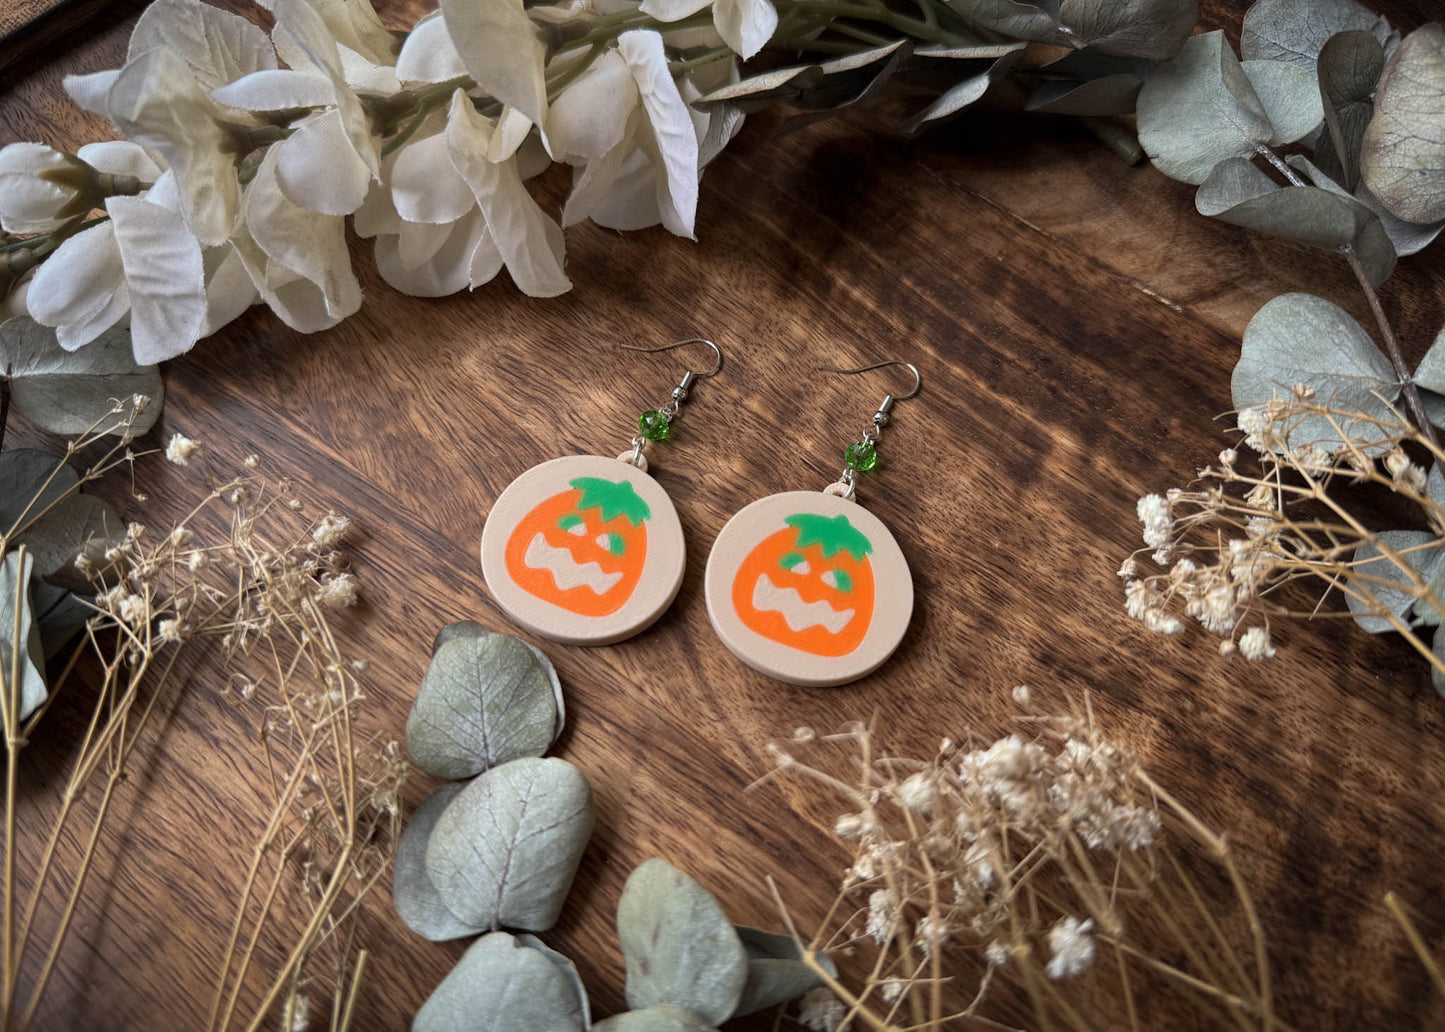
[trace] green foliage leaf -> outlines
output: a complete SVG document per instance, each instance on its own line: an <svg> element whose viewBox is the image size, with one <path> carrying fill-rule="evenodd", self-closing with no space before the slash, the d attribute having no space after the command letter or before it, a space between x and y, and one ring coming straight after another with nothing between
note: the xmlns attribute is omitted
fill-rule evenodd
<svg viewBox="0 0 1445 1032"><path fill-rule="evenodd" d="M1392 56L1380 80L1375 101L1375 114L1362 139L1361 164L1364 183L1389 211L1407 222L1430 223L1445 219L1445 24L1429 23L1407 36Z"/></svg>
<svg viewBox="0 0 1445 1032"><path fill-rule="evenodd" d="M1360 582L1374 593L1379 603L1404 621L1416 602L1416 591L1408 576L1373 543L1365 542L1356 549L1353 559L1352 580ZM1429 584L1445 566L1445 541L1430 532L1410 530L1382 532L1378 537L1383 545L1398 554ZM1387 618L1375 614L1367 603L1352 596L1347 596L1347 605L1357 624L1369 633L1383 633L1394 629Z"/></svg>
<svg viewBox="0 0 1445 1032"><path fill-rule="evenodd" d="M900 129L904 134L911 135L953 116L982 98L993 84L1017 66L1027 44L1018 43L1000 47L966 48L970 50L984 49L999 56L990 58L981 70L952 84L935 100L915 115L904 122ZM914 51L915 62L921 58L960 58L959 48L919 48Z"/></svg>
<svg viewBox="0 0 1445 1032"><path fill-rule="evenodd" d="M595 821L590 786L577 768L559 758L521 758L491 769L476 778L441 812L427 843L425 868L444 905L462 921L473 926L545 931L556 922Z"/></svg>
<svg viewBox="0 0 1445 1032"><path fill-rule="evenodd" d="M127 408L96 429L120 432L130 412L129 399L141 394L151 398L150 405L131 424L136 435L146 432L159 417L163 403L163 388L158 366L137 366L133 358L129 330L109 330L87 346L73 352L64 350L56 340L55 331L23 316L0 323L0 373L8 368L14 409L38 426L58 434L79 434L105 419L116 401L126 401Z"/></svg>
<svg viewBox="0 0 1445 1032"><path fill-rule="evenodd" d="M1272 299L1252 318L1245 331L1241 358L1234 369L1231 387L1236 409L1270 402L1273 397L1287 394L1296 384L1314 387L1318 400L1329 401L1341 409L1391 419L1390 404L1398 397L1400 387L1391 364L1350 314L1326 299L1303 293L1289 293ZM1331 424L1324 417L1312 417L1299 422L1292 444L1314 443L1327 451L1344 446ZM1361 436L1377 440L1375 430L1361 430Z"/></svg>
<svg viewBox="0 0 1445 1032"><path fill-rule="evenodd" d="M466 622L443 629L409 716L406 730L408 751L417 766L441 778L461 779L521 757L542 755L560 733L565 719L561 686L553 665L539 649L513 636L488 631L480 625Z"/></svg>
<svg viewBox="0 0 1445 1032"><path fill-rule="evenodd" d="M1082 82L1064 80L1044 83L1032 92L1025 104L1027 110L1066 115L1093 115L1097 116L1128 113L1134 109L1143 80L1131 74L1121 73Z"/></svg>
<svg viewBox="0 0 1445 1032"><path fill-rule="evenodd" d="M1319 89L1313 77L1298 65L1280 61L1257 60L1240 63L1272 126L1272 132L1268 143L1277 146L1293 143L1312 133L1325 118Z"/></svg>
<svg viewBox="0 0 1445 1032"><path fill-rule="evenodd" d="M0 529L6 531L11 547L24 542L32 552L37 577L54 579L68 587L87 586L82 578L69 577L74 559L93 539L108 542L123 536L125 525L107 504L96 497L78 493L79 476L59 459L37 450L18 449L0 453Z"/></svg>
<svg viewBox="0 0 1445 1032"><path fill-rule="evenodd" d="M1414 374L1414 380L1417 385L1441 394L1445 394L1445 325L1439 332L1419 364Z"/></svg>
<svg viewBox="0 0 1445 1032"><path fill-rule="evenodd" d="M394 860L393 899L398 915L409 928L431 941L442 941L479 934L485 927L463 922L446 907L427 873L425 863L428 842L437 821L446 807L465 787L461 784L445 784L429 795L414 812L398 843Z"/></svg>
<svg viewBox="0 0 1445 1032"><path fill-rule="evenodd" d="M749 113L780 101L806 111L832 113L872 97L911 53L911 41L900 40L887 45L816 64L792 66L755 75L723 87L693 102L693 106L702 109L720 105L730 105Z"/></svg>
<svg viewBox="0 0 1445 1032"><path fill-rule="evenodd" d="M1406 222L1387 210L1362 182L1357 185L1354 196L1364 206L1375 214L1398 256L1405 257L1419 252L1432 243L1445 228L1445 220L1424 224Z"/></svg>
<svg viewBox="0 0 1445 1032"><path fill-rule="evenodd" d="M1384 51L1379 40L1371 33L1363 30L1351 30L1335 34L1327 41L1318 56L1317 73L1327 133L1322 136L1316 149L1315 161L1326 174L1350 191L1356 190L1359 178L1359 154L1364 132L1373 114L1373 94L1384 65Z"/></svg>
<svg viewBox="0 0 1445 1032"><path fill-rule="evenodd" d="M578 1028L587 1029L592 1028L590 1006L585 986L575 965L570 958L549 947L537 937L529 934L523 934L516 937L518 942L539 952L554 964L572 988L574 995L572 1017Z"/></svg>
<svg viewBox="0 0 1445 1032"><path fill-rule="evenodd" d="M1241 33L1241 51L1246 60L1266 59L1294 62L1313 72L1322 49L1330 38L1338 33L1354 30L1369 31L1383 44L1390 36L1389 23L1352 0L1259 0L1246 12Z"/></svg>
<svg viewBox="0 0 1445 1032"><path fill-rule="evenodd" d="M715 1026L699 1015L684 1008L667 1005L656 1006L626 1012L601 1021L593 1026L594 1032L718 1032Z"/></svg>
<svg viewBox="0 0 1445 1032"><path fill-rule="evenodd" d="M1220 30L1188 39L1176 58L1158 65L1143 86L1137 102L1139 141L1160 171L1176 179L1195 184L1203 183L1215 166L1228 158L1250 156L1271 139L1275 130L1263 105Z"/></svg>
<svg viewBox="0 0 1445 1032"><path fill-rule="evenodd" d="M573 998L574 990L558 967L540 951L528 947L507 933L497 932L480 937L469 949L423 1005L412 1024L413 1032L585 1032L585 1026L578 1022Z"/></svg>
<svg viewBox="0 0 1445 1032"><path fill-rule="evenodd" d="M690 1010L717 1026L735 1013L748 977L748 958L741 940L716 899L701 884L656 857L641 864L628 879L618 905L617 926L626 966L626 1000L634 1011L664 1003Z"/></svg>
<svg viewBox="0 0 1445 1032"><path fill-rule="evenodd" d="M73 591L32 576L30 588L32 613L39 631L42 653L47 660L57 654L97 611Z"/></svg>
<svg viewBox="0 0 1445 1032"><path fill-rule="evenodd" d="M20 651L19 672L20 719L24 719L46 699L47 691L44 675L44 659L38 630L32 618L29 588L33 567L31 556L25 554L23 568L18 550L6 554L0 566L0 688L9 698L14 689L10 682L11 669L17 647ZM18 638L16 634L17 612L19 621Z"/></svg>
<svg viewBox="0 0 1445 1032"><path fill-rule="evenodd" d="M733 1016L741 1016L771 1007L799 997L823 984L817 974L803 962L801 950L791 936L766 932L743 926L735 926L748 957L748 974L741 998ZM819 960L830 975L836 977L837 967L827 955L820 955Z"/></svg>
<svg viewBox="0 0 1445 1032"><path fill-rule="evenodd" d="M1372 283L1379 284L1393 271L1396 258L1392 245L1375 215L1306 161L1296 156L1289 160L1318 178L1324 188L1313 186L1282 187L1245 158L1232 158L1218 164L1196 193L1196 208L1203 215L1312 246L1339 252L1349 247L1359 257Z"/></svg>
<svg viewBox="0 0 1445 1032"><path fill-rule="evenodd" d="M1017 38L1063 46L1073 46L1082 42L1108 53L1154 59L1172 58L1191 33L1199 16L1195 0L992 0L950 0L971 21Z"/></svg>

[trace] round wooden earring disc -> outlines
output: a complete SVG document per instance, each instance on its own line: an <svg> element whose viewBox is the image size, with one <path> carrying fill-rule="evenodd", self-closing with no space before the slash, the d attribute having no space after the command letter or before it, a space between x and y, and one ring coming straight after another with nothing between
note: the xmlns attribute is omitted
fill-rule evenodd
<svg viewBox="0 0 1445 1032"><path fill-rule="evenodd" d="M875 670L897 649L909 625L914 601L911 573L895 539L879 519L854 502L818 491L773 494L744 507L725 525L712 548L705 574L705 595L711 623L727 648L751 667L780 680L810 687L846 684Z"/></svg>
<svg viewBox="0 0 1445 1032"><path fill-rule="evenodd" d="M503 491L487 517L480 542L481 565L487 586L499 605L521 626L547 638L568 644L601 645L624 639L645 629L663 613L679 591L685 563L684 535L670 498L651 476L624 461L600 456L570 456L547 461L524 472Z"/></svg>

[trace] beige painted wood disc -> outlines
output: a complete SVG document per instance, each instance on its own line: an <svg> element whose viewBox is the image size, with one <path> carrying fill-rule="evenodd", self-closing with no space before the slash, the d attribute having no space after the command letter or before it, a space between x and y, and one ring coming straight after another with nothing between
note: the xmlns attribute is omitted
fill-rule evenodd
<svg viewBox="0 0 1445 1032"><path fill-rule="evenodd" d="M595 456L570 456L547 461L524 472L503 491L485 520L480 551L484 580L499 605L521 626L549 639L570 644L601 645L627 638L652 624L672 602L680 586L686 557L682 529L668 494L646 472L618 459Z"/></svg>
<svg viewBox="0 0 1445 1032"><path fill-rule="evenodd" d="M774 678L801 685L823 686L847 683L874 671L895 651L907 629L914 604L911 573L895 539L879 519L854 502L817 491L773 494L746 506L725 525L712 548L705 573L705 595L711 623L727 648L749 665Z"/></svg>

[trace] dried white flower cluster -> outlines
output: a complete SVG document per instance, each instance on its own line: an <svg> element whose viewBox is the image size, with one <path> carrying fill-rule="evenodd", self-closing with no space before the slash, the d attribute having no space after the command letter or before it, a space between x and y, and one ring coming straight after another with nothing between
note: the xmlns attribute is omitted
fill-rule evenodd
<svg viewBox="0 0 1445 1032"><path fill-rule="evenodd" d="M1055 913L1042 925L1039 910L1021 916L1019 903L1058 858L1076 870L1075 849L1100 856L1099 869L1114 870L1118 856L1138 857L1145 870L1163 829L1152 796L1139 784L1135 755L1096 732L1091 719L1083 716L1036 718L1031 736L1016 732L974 749L944 739L932 760L870 759L863 780L853 788L799 760L796 749L822 742L852 743L863 756L872 756L872 732L858 726L841 735L798 737L773 748L780 768L812 776L844 793L856 808L837 817L832 829L853 851L841 891L860 905L838 929L823 937L834 947L864 944L880 953L874 985L881 999L891 1005L922 979L940 977L930 966L955 950L971 951L993 971L1028 962L1054 980L1076 976L1093 962L1098 913ZM1116 934L1123 925L1118 915L1106 915L1105 925ZM1032 693L1020 687L1012 695L1025 706ZM1049 899L1069 898L1051 889Z"/></svg>
<svg viewBox="0 0 1445 1032"><path fill-rule="evenodd" d="M1125 610L1153 632L1180 634L1186 617L1221 638L1220 653L1259 661L1276 656L1269 620L1294 612L1272 598L1284 584L1310 576L1343 593L1354 611L1397 629L1406 629L1410 604L1433 596L1426 571L1441 542L1420 531L1373 533L1345 497L1345 484L1378 483L1417 504L1436 535L1445 529L1445 479L1427 474L1402 445L1413 442L1426 451L1431 446L1402 419L1347 411L1315 399L1313 390L1302 386L1270 403L1246 408L1238 414L1237 428L1247 446L1259 453L1260 471L1244 471L1235 448L1222 450L1217 464L1201 470L1199 486L1144 496L1137 504L1145 544L1165 573L1144 574L1137 556L1125 560L1118 573L1125 582ZM1379 546L1404 540L1409 544L1382 552ZM1251 616L1263 619L1246 627Z"/></svg>
<svg viewBox="0 0 1445 1032"><path fill-rule="evenodd" d="M400 39L382 23L369 0L274 0L275 27L269 36L249 20L196 0L155 0L135 25L124 68L68 77L64 88L79 107L109 119L124 139L86 145L73 155L30 141L0 148L0 225L6 233L48 237L0 270L0 295L9 310L56 329L60 344L73 351L128 320L137 361L147 365L179 354L259 302L302 333L331 327L359 309L363 296L346 245L347 227L374 241L378 271L389 284L410 295L440 296L483 285L505 268L519 289L536 297L566 292L563 228L588 219L619 231L655 226L692 238L701 171L741 127L741 115L695 109L691 102L737 79L736 57L751 58L772 36L780 19L769 0L720 0L715 13L694 0L623 0L619 3L444 0ZM574 168L574 187L559 220L536 203L525 183L555 161Z"/></svg>

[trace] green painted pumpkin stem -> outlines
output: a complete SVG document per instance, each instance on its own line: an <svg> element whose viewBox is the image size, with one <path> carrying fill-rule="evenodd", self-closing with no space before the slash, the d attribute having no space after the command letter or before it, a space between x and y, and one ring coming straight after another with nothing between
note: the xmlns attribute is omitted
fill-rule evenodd
<svg viewBox="0 0 1445 1032"><path fill-rule="evenodd" d="M831 558L839 552L846 550L856 561L860 561L872 552L872 547L867 537L851 525L844 515L831 517L810 513L788 516L783 522L799 530L798 547L803 549L815 543L820 547L825 558Z"/></svg>
<svg viewBox="0 0 1445 1032"><path fill-rule="evenodd" d="M570 486L583 492L578 505L579 510L600 509L601 520L606 523L620 515L626 516L633 526L638 526L651 517L650 509L646 502L637 495L631 483L625 480L616 482L596 477L582 477L570 481Z"/></svg>

